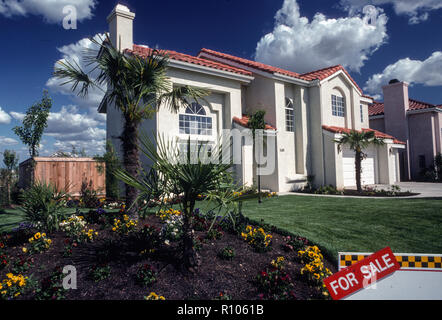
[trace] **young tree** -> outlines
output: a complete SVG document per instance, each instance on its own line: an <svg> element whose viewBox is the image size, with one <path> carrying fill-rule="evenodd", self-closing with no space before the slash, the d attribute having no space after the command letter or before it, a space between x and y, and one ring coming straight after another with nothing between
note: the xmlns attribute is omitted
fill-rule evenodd
<svg viewBox="0 0 442 320"><path fill-rule="evenodd" d="M259 130L265 130L266 125L265 122L265 116L266 112L263 110L259 110L252 114L248 122L248 127L252 130L253 144L253 155L255 158L257 145L256 140L256 131ZM257 173L258 193L258 202L262 204L261 187L261 178L259 168L259 163L257 163L257 167L258 169Z"/></svg>
<svg viewBox="0 0 442 320"><path fill-rule="evenodd" d="M153 113L160 107L167 107L176 113L182 107L188 107L190 99L196 100L208 94L206 90L193 88L189 86L174 87L166 74L168 69L169 61L168 55L164 52L156 50L151 50L150 54L144 57L136 55L129 55L113 47L109 38L104 41L90 39L99 49L93 50L90 55L85 56L86 63L95 67L88 71L84 71L76 62L60 61L54 72L55 77L66 81L61 85L72 84L71 90L82 96L87 96L90 88L97 88L103 90L102 86L107 85L108 89L104 94L103 105L108 106L112 105L121 112L124 122L122 135L118 138L122 141L123 163L125 170L134 177L138 176L140 170L139 139L139 127L144 120L152 117ZM138 189L126 184L126 201L130 216L136 217L138 213L138 205L135 200L138 196Z"/></svg>
<svg viewBox="0 0 442 320"><path fill-rule="evenodd" d="M52 99L48 96L48 92L45 90L43 93L43 97L41 101L31 106L27 111L22 123L23 124L21 127L17 126L18 127L13 128L14 133L19 137L23 144L27 145L29 149L29 153L31 158L37 157L39 153L38 151L40 144L41 139L43 135L44 131L47 126L47 120L49 116L50 110L52 106Z"/></svg>
<svg viewBox="0 0 442 320"><path fill-rule="evenodd" d="M9 150L5 150L3 153L3 161L6 169L2 175L5 181L7 189L7 205L11 205L11 186L14 180L14 176L16 173L19 159L16 153L16 152Z"/></svg>
<svg viewBox="0 0 442 320"><path fill-rule="evenodd" d="M338 144L338 152L341 152L344 145L346 145L355 152L355 171L357 188L358 192L362 191L361 179L362 167L361 165L363 160L366 158L366 154L363 151L371 145L384 145L384 140L377 138L374 131L361 131L352 130L347 133L343 133L341 138L337 140L333 140Z"/></svg>

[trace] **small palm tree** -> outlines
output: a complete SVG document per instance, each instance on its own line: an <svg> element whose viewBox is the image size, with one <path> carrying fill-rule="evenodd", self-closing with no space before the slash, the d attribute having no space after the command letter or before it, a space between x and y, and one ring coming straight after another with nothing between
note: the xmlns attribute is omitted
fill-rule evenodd
<svg viewBox="0 0 442 320"><path fill-rule="evenodd" d="M182 242L183 266L188 270L194 270L198 265L198 255L194 249L193 224L193 215L196 203L200 195L206 194L220 189L225 180L224 177L228 172L231 167L231 163L227 164L213 164L208 161L203 161L209 157L213 159L221 159L222 153L222 146L212 147L210 150L206 147L198 148L195 153L191 148L190 139L187 144L187 151L180 149L178 145L172 141L167 141L161 137L152 141L147 135L142 135L140 139L141 147L141 151L154 163L153 169L157 171L162 185L164 189L164 195L169 196L181 197L182 200L180 204L183 214L183 235ZM116 176L127 184L132 186L140 191L140 199L151 193L151 186L145 182L146 180L142 178L133 176L129 172L122 170L116 170Z"/></svg>
<svg viewBox="0 0 442 320"><path fill-rule="evenodd" d="M87 65L92 70L84 71L76 62L64 61L59 61L54 73L55 77L64 81L61 85L71 84L72 91L83 97L88 95L89 89L96 88L103 91L104 95L102 104L106 106L113 104L121 113L124 120L123 132L119 138L122 142L123 164L128 173L136 177L140 169L140 159L138 146L139 132L139 127L143 120L150 118L160 106L164 106L176 112L182 107L188 107L190 99L196 100L208 94L208 90L192 88L188 86L174 87L166 75L169 63L169 58L165 52L154 50L146 57L141 57L137 55L129 55L113 47L108 37L104 39L91 39L98 49L88 49L84 57ZM126 201L130 216L137 216L138 206L135 200L138 194L137 189L127 184L126 189ZM102 87L107 85L108 90L104 91Z"/></svg>
<svg viewBox="0 0 442 320"><path fill-rule="evenodd" d="M361 178L362 168L361 163L367 156L364 152L365 149L371 145L384 145L384 140L377 138L374 131L360 131L352 130L347 133L343 133L341 138L337 140L333 140L338 144L338 152L341 152L344 145L346 145L355 152L355 171L357 188L358 192L362 192Z"/></svg>
<svg viewBox="0 0 442 320"><path fill-rule="evenodd" d="M253 153L255 158L255 151L257 147L256 138L256 131L259 130L264 130L266 126L264 118L265 118L266 111L262 110L258 110L251 116L248 122L248 127L252 130L253 146ZM257 178L258 188L258 202L262 204L261 187L261 180L260 171L258 170ZM259 167L259 164L256 165Z"/></svg>

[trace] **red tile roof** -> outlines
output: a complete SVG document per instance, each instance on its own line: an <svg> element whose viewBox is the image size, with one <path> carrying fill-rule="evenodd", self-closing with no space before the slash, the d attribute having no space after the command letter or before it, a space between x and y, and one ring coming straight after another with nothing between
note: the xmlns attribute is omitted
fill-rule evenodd
<svg viewBox="0 0 442 320"><path fill-rule="evenodd" d="M329 67L314 71L306 73L301 75L301 79L302 78L309 81L317 79L319 80L323 80L336 73L337 72L342 70L352 82L358 89L361 94L363 93L363 92L356 82L353 79L342 65L338 65L330 67Z"/></svg>
<svg viewBox="0 0 442 320"><path fill-rule="evenodd" d="M409 99L409 107L408 111L423 110L428 109L435 108L438 106L429 103L418 101L413 99ZM383 115L384 113L384 103L380 102L374 102L373 104L369 106L369 116Z"/></svg>
<svg viewBox="0 0 442 320"><path fill-rule="evenodd" d="M405 145L407 143L398 140L394 137L392 136L377 130L371 129L363 129L362 128L362 132L369 132L371 131L375 133L375 137L381 139L391 139L396 144L401 144ZM333 126L329 126L323 125L323 129L334 133L349 133L353 130L351 129ZM360 132L361 132L361 131L357 131Z"/></svg>
<svg viewBox="0 0 442 320"><path fill-rule="evenodd" d="M168 55L170 59L202 66L224 71L230 72L243 75L252 76L252 72L248 71L228 65L201 58L196 57L189 55L170 50L160 50L161 53ZM134 45L132 50L126 50L126 52L138 55L144 57L148 56L152 53L153 49L138 45Z"/></svg>
<svg viewBox="0 0 442 320"><path fill-rule="evenodd" d="M233 122L234 122L246 128L248 127L248 123L250 118L246 115L243 115L241 119L237 117L233 117ZM266 124L265 130L271 130L275 131L278 130L274 127L268 124Z"/></svg>
<svg viewBox="0 0 442 320"><path fill-rule="evenodd" d="M253 68L266 72L271 73L275 73L284 75L296 78L300 78L298 73L271 66L265 64L250 60L223 53L208 49L203 48L198 55L199 57L203 53L220 58L228 60Z"/></svg>
<svg viewBox="0 0 442 320"><path fill-rule="evenodd" d="M279 74L303 80L308 81L317 80L323 80L341 70L343 71L362 94L362 91L355 81L352 78L342 65L333 66L310 72L303 74L298 73L286 70L250 60L223 53L208 49L203 48L198 55L199 56L203 53L216 57L231 61L253 68L266 72L275 74Z"/></svg>

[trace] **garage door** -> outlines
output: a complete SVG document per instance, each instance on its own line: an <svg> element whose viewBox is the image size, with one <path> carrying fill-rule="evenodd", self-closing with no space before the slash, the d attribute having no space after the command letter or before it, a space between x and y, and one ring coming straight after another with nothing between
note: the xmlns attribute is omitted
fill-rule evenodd
<svg viewBox="0 0 442 320"><path fill-rule="evenodd" d="M355 159L354 152L348 149L344 149L343 156L343 165L344 183L344 187L351 187L356 186L355 169ZM362 161L362 166L361 181L362 185L366 185L375 184L376 170L376 160L377 162L376 154L372 151L366 151L368 157Z"/></svg>

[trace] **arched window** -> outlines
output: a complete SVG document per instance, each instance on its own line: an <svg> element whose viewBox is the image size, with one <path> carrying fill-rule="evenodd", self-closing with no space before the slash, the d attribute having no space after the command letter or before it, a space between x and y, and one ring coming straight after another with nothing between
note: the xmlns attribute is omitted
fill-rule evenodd
<svg viewBox="0 0 442 320"><path fill-rule="evenodd" d="M335 116L341 117L345 117L345 98L342 96L333 94L332 97L332 115Z"/></svg>
<svg viewBox="0 0 442 320"><path fill-rule="evenodd" d="M212 135L212 128L213 130L212 121L212 117L206 116L206 112L203 106L197 103L192 103L186 110L185 114L179 114L179 124L180 134L201 135Z"/></svg>
<svg viewBox="0 0 442 320"><path fill-rule="evenodd" d="M295 123L294 106L292 101L288 98L286 98L285 112L286 118L286 131L289 132L295 132Z"/></svg>

